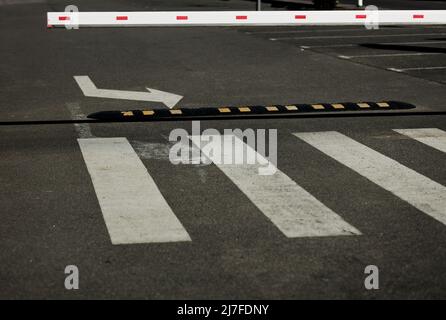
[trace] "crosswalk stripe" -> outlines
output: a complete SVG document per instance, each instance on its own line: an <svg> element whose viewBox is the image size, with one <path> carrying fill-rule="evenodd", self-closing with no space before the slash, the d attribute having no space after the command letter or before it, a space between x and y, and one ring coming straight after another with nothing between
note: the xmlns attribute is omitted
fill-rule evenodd
<svg viewBox="0 0 446 320"><path fill-rule="evenodd" d="M91 177L111 240L112 244L124 244L162 242L187 241L191 240L187 232L174 214L157 187L154 181L126 138L92 138L88 139L77 139L89 173Z"/></svg>
<svg viewBox="0 0 446 320"><path fill-rule="evenodd" d="M418 141L443 152L446 152L446 132L442 130L435 128L419 128L417 129L392 129L395 131Z"/></svg>
<svg viewBox="0 0 446 320"><path fill-rule="evenodd" d="M246 154L245 159L257 159L254 164L230 164L214 163L257 207L288 237L306 237L352 235L358 235L362 233L349 224L334 212L319 201L253 149L237 137L232 136L241 143L230 144L231 153L226 152L228 146L223 142L223 155L225 159L224 163L228 163L228 156ZM220 146L220 136L210 135L204 147L200 141L200 136L189 136L194 144L199 147L204 155L209 158L211 152ZM272 167L276 170L274 175L260 175L258 169L267 165ZM232 140L227 139L229 135L224 135L225 141ZM242 150L245 145L246 151Z"/></svg>
<svg viewBox="0 0 446 320"><path fill-rule="evenodd" d="M368 147L338 132L332 131L327 132L316 132L294 133L294 135L329 156L363 176L388 191L446 225L446 187L422 175L392 159L375 151Z"/></svg>

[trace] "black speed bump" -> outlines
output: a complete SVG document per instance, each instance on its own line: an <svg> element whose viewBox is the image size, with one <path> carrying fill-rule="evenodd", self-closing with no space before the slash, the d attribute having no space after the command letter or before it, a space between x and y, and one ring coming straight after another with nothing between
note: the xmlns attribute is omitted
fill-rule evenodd
<svg viewBox="0 0 446 320"><path fill-rule="evenodd" d="M394 101L384 101L382 102L362 102L354 103L350 102L342 103L328 103L306 104L255 106L232 106L193 108L155 109L149 109L118 111L102 111L90 114L87 118L105 121L151 121L164 120L187 119L222 118L236 118L260 116L270 117L277 116L296 116L305 113L347 112L345 111L362 113L367 111L386 110L404 110L416 108L415 106L409 103Z"/></svg>

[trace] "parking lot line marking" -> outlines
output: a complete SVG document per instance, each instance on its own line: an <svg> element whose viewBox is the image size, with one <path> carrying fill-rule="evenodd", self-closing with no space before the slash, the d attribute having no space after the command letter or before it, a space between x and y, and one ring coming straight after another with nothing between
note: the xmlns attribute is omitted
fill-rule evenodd
<svg viewBox="0 0 446 320"><path fill-rule="evenodd" d="M337 161L351 169L425 213L446 225L446 187L426 177L390 158L338 132L332 131L326 132L316 132L294 133L294 135Z"/></svg>
<svg viewBox="0 0 446 320"><path fill-rule="evenodd" d="M229 135L225 135L223 141L237 141L237 143L223 143L223 158L227 161L220 161L224 163L231 163L233 155L244 154L246 148L246 159L256 159L254 164L228 164L214 163L218 168L239 188L256 207L271 220L273 224L289 238L300 237L355 235L362 234L358 230L349 224L334 212L301 187L273 164L236 136L232 135L235 140L227 139ZM204 156L209 157L213 150L221 150L220 136L210 136L205 145L201 144L200 136L189 136L194 144L202 150ZM259 175L259 168L268 168L274 168L275 173L271 175ZM226 147L230 149L229 153Z"/></svg>
<svg viewBox="0 0 446 320"><path fill-rule="evenodd" d="M446 33L420 33L416 34L398 34L376 35L363 35L341 36L318 36L298 37L294 37L272 38L268 39L272 41L289 40L293 40L320 39L334 39L361 38L367 38L388 37L399 37L420 36L441 36L446 35Z"/></svg>
<svg viewBox="0 0 446 320"><path fill-rule="evenodd" d="M402 56L400 57L409 56L419 56L430 55L434 55L443 54L441 53L429 53L419 52L417 53L405 53L385 54L377 54L357 55L350 56L342 55L338 55L339 58L346 59L363 58L367 58L392 57L397 57Z"/></svg>
<svg viewBox="0 0 446 320"><path fill-rule="evenodd" d="M163 242L190 241L190 237L169 206L142 162L126 138L94 138L90 139L77 139L95 190L110 237L113 244L125 244Z"/></svg>
<svg viewBox="0 0 446 320"><path fill-rule="evenodd" d="M418 128L416 129L392 129L395 131L418 141L429 146L438 150L446 153L446 132L437 128Z"/></svg>
<svg viewBox="0 0 446 320"><path fill-rule="evenodd" d="M395 42L377 43L377 45L401 45L422 44L446 44L446 41L418 41L414 42ZM340 44L338 45L321 45L309 46L303 45L299 46L303 49L320 48L329 48L356 47L362 45L360 44Z"/></svg>
<svg viewBox="0 0 446 320"><path fill-rule="evenodd" d="M439 66L437 67L422 67L404 68L387 68L387 70L398 72L412 71L423 70L437 70L446 69L446 66Z"/></svg>
<svg viewBox="0 0 446 320"><path fill-rule="evenodd" d="M387 70L397 72L403 72L403 70L402 69L394 68L387 68Z"/></svg>

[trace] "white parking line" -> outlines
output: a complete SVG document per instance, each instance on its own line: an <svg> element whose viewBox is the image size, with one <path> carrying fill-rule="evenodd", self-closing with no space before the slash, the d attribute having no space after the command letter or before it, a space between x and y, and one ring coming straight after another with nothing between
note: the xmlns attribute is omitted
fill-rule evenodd
<svg viewBox="0 0 446 320"><path fill-rule="evenodd" d="M415 56L434 55L443 54L441 53L397 53L395 54L378 54L358 55L349 56L345 55L338 55L339 58L346 59L364 58L387 57L394 57Z"/></svg>
<svg viewBox="0 0 446 320"><path fill-rule="evenodd" d="M440 66L436 67L422 67L404 68L388 68L386 69L390 71L401 72L411 71L424 70L439 70L446 69L446 66Z"/></svg>
<svg viewBox="0 0 446 320"><path fill-rule="evenodd" d="M438 150L446 153L446 132L442 130L435 128L421 128L417 129L392 129L395 131L418 141L429 146Z"/></svg>
<svg viewBox="0 0 446 320"><path fill-rule="evenodd" d="M436 219L446 225L446 187L426 177L388 157L383 155L360 143L338 132L330 131L328 132L318 132L294 133L294 135L346 166L388 191L412 205L421 211Z"/></svg>
<svg viewBox="0 0 446 320"><path fill-rule="evenodd" d="M275 175L258 175L259 164L274 166L247 144L239 143L240 149L234 150L234 154L243 154L243 144L246 148L246 158L259 159L258 164L215 164L257 207L263 213L288 237L307 237L353 235L362 234L358 230L346 222L334 212L319 201L285 174L276 168ZM212 136L204 148L200 141L200 136L191 136L190 138L202 151L205 156L209 157L212 149L216 149L219 145L216 138Z"/></svg>
<svg viewBox="0 0 446 320"><path fill-rule="evenodd" d="M445 44L446 46L446 41L418 41L416 42L405 42L377 43L377 45L403 45L422 44ZM325 45L307 46L305 45L299 46L304 49L319 48L331 48L354 47L362 45L360 44L341 44L337 45Z"/></svg>
<svg viewBox="0 0 446 320"><path fill-rule="evenodd" d="M176 217L160 192L154 181L126 138L92 138L90 139L78 139L79 144L98 199L111 240L112 244L126 244L141 243L187 241L191 240L187 232Z"/></svg>
<svg viewBox="0 0 446 320"><path fill-rule="evenodd" d="M366 35L344 36L320 36L298 37L294 37L272 38L268 39L272 41L291 40L299 40L320 39L338 39L359 38L367 38L388 37L400 37L421 36L441 36L446 35L446 33L420 33L416 34L401 34L379 35Z"/></svg>

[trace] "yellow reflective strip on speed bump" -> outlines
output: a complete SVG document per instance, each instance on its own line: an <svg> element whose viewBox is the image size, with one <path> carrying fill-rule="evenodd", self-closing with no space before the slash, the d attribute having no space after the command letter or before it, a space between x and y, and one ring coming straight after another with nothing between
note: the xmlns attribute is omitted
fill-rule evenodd
<svg viewBox="0 0 446 320"><path fill-rule="evenodd" d="M286 109L290 111L297 110L298 110L298 107L294 105L289 105L285 106Z"/></svg>
<svg viewBox="0 0 446 320"><path fill-rule="evenodd" d="M357 105L361 108L370 108L370 105L366 103L358 103Z"/></svg>
<svg viewBox="0 0 446 320"><path fill-rule="evenodd" d="M389 104L385 102L380 102L382 103L378 103L376 104L380 107L389 107Z"/></svg>
<svg viewBox="0 0 446 320"><path fill-rule="evenodd" d="M278 111L279 109L275 106L268 106L265 108L269 111Z"/></svg>
<svg viewBox="0 0 446 320"><path fill-rule="evenodd" d="M154 111L150 110L143 110L142 112L144 116L147 116L155 114L154 113Z"/></svg>
<svg viewBox="0 0 446 320"><path fill-rule="evenodd" d="M332 104L332 107L335 109L345 109L345 107L341 104Z"/></svg>
<svg viewBox="0 0 446 320"><path fill-rule="evenodd" d="M174 109L170 110L170 113L175 115L176 114L182 114L182 111L178 109Z"/></svg>
<svg viewBox="0 0 446 320"><path fill-rule="evenodd" d="M317 110L321 110L326 108L321 104L313 104L315 105L311 105L313 109Z"/></svg>
<svg viewBox="0 0 446 320"><path fill-rule="evenodd" d="M240 112L249 112L252 110L248 107L240 107L238 108Z"/></svg>
<svg viewBox="0 0 446 320"><path fill-rule="evenodd" d="M133 116L134 115L132 111L123 111L125 112L121 112L123 116Z"/></svg>
<svg viewBox="0 0 446 320"><path fill-rule="evenodd" d="M224 113L230 113L231 111L230 109L226 107L221 107L223 108L218 108L219 112Z"/></svg>

